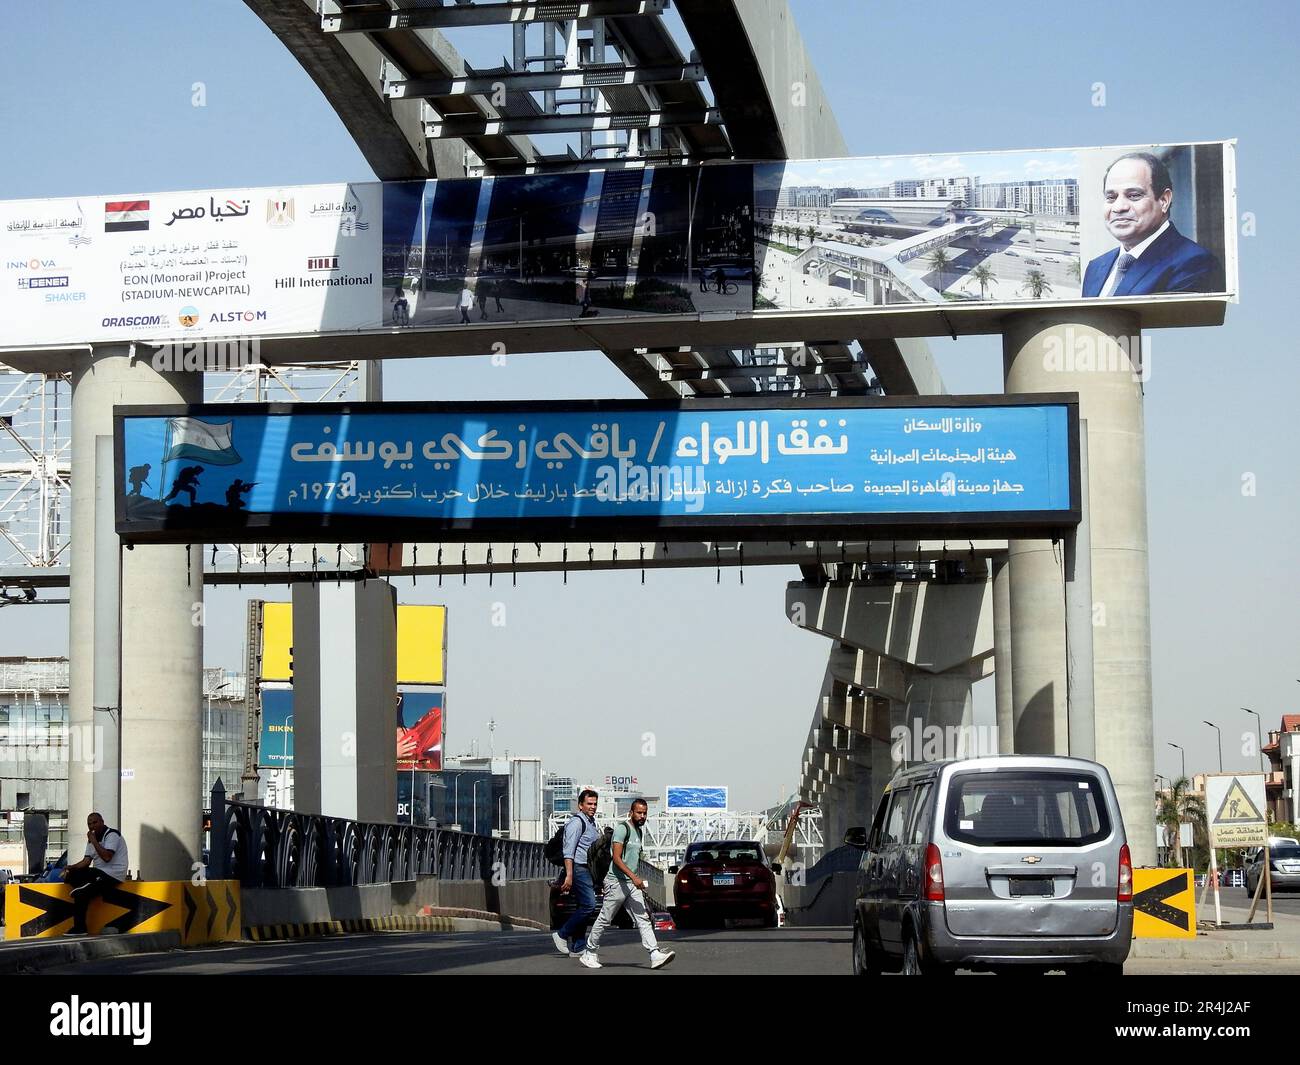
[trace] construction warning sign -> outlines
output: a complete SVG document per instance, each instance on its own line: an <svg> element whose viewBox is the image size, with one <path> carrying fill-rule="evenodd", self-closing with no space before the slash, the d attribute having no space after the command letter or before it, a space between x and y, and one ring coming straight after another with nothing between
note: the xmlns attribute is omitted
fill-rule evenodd
<svg viewBox="0 0 1300 1065"><path fill-rule="evenodd" d="M241 938L240 884L236 881L209 881L198 884L190 882L126 881L111 887L91 903L87 915L87 929L93 934L115 931L120 934L179 931L183 947L207 943L236 941ZM70 887L61 883L10 884L6 889L5 939L54 938L71 929L74 913Z"/></svg>
<svg viewBox="0 0 1300 1065"><path fill-rule="evenodd" d="M1192 869L1133 869L1133 938L1195 938L1196 930L1193 873Z"/></svg>
<svg viewBox="0 0 1300 1065"><path fill-rule="evenodd" d="M1265 782L1263 774L1221 774L1206 776L1206 810L1209 817L1209 830L1213 846L1217 848L1241 848L1267 845Z"/></svg>

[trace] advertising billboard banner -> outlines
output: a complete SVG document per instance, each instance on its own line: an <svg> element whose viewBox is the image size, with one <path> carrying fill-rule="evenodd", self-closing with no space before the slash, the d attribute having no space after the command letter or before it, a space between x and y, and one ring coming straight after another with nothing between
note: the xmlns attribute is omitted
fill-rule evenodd
<svg viewBox="0 0 1300 1065"><path fill-rule="evenodd" d="M450 405L434 404L134 407L117 409L117 531L129 540L163 542L253 538L272 528L280 540L346 535L385 543L450 530L471 538L518 535L524 521L532 538L574 530L628 534L642 528L656 539L672 528L729 530L779 526L784 532L881 525L902 528L1058 528L1077 522L1077 403L1072 395L1020 397L840 398L836 399L691 401L675 404L612 402Z"/></svg>
<svg viewBox="0 0 1300 1065"><path fill-rule="evenodd" d="M211 190L0 202L0 350L128 340L157 344L401 330L493 329L501 324L675 315L701 322L731 315L760 318L797 312L855 315L929 303L956 317L992 305L1112 300L1139 305L1194 296L1237 299L1235 141L1123 147L1071 148L658 167L444 180ZM974 331L996 331L996 319L976 314Z"/></svg>
<svg viewBox="0 0 1300 1065"><path fill-rule="evenodd" d="M399 692L397 698L397 768L404 771L415 770L439 771L442 767L442 741L444 720L445 694L441 692Z"/></svg>
<svg viewBox="0 0 1300 1065"><path fill-rule="evenodd" d="M728 809L728 790L726 786L670 786L666 788L665 808L669 810L692 811L722 811Z"/></svg>
<svg viewBox="0 0 1300 1065"><path fill-rule="evenodd" d="M439 605L399 604L397 608L397 684L443 685L446 677L446 607ZM261 662L261 679L265 681L292 681L290 654L292 639L292 603L265 602L263 606L263 642Z"/></svg>
<svg viewBox="0 0 1300 1065"><path fill-rule="evenodd" d="M260 768L281 769L294 769L293 693L291 689L266 689L261 691L261 726L258 753L258 764Z"/></svg>
<svg viewBox="0 0 1300 1065"><path fill-rule="evenodd" d="M1232 141L1132 148L1061 149L790 161L755 165L756 264L761 278L755 306L797 311L819 308L866 309L913 303L943 304L955 312L967 304L1105 299L1149 300L1167 295L1236 294L1235 169Z"/></svg>
<svg viewBox="0 0 1300 1065"><path fill-rule="evenodd" d="M0 202L0 260L6 265L0 289L0 319L6 323L4 345L13 346L124 340L165 341L347 331L378 326L381 187L380 183L189 191L130 196Z"/></svg>

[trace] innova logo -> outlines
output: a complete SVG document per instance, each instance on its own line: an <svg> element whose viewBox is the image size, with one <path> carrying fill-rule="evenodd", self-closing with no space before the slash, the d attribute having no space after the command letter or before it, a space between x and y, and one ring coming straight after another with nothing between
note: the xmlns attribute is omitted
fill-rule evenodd
<svg viewBox="0 0 1300 1065"><path fill-rule="evenodd" d="M34 271L53 269L57 267L55 260L45 260L36 258L32 258L27 260L20 260L6 261L6 269L11 270L24 269Z"/></svg>

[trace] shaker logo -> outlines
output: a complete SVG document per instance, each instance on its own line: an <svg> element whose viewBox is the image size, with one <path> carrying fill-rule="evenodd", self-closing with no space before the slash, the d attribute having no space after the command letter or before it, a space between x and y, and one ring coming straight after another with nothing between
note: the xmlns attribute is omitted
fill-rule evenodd
<svg viewBox="0 0 1300 1065"><path fill-rule="evenodd" d="M70 1002L56 1002L51 1005L50 1033L54 1036L86 1037L90 1036L131 1037L134 1045L148 1045L151 1041L151 1003L115 1002L82 1002L78 995L72 995Z"/></svg>

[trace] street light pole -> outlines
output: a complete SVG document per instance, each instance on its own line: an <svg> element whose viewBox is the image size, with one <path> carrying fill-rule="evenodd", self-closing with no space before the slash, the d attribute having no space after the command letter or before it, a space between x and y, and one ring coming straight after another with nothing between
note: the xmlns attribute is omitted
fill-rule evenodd
<svg viewBox="0 0 1300 1065"><path fill-rule="evenodd" d="M1240 707L1243 711L1256 717L1257 727L1257 750L1259 755L1261 772L1265 772L1264 757L1262 747L1262 741L1261 720L1260 716L1257 712L1245 707Z"/></svg>
<svg viewBox="0 0 1300 1065"><path fill-rule="evenodd" d="M1218 726L1213 723L1203 719L1203 723L1215 729L1218 742L1219 766L1219 773L1223 772L1221 737L1221 731Z"/></svg>
<svg viewBox="0 0 1300 1065"><path fill-rule="evenodd" d="M1184 748L1177 744L1168 741L1168 745L1179 750L1180 752L1182 763L1182 769L1181 778L1186 780L1185 752Z"/></svg>
<svg viewBox="0 0 1300 1065"><path fill-rule="evenodd" d="M472 790L473 830L473 834L477 835L477 787L483 782L480 780L473 781Z"/></svg>

